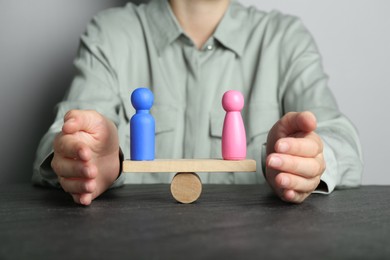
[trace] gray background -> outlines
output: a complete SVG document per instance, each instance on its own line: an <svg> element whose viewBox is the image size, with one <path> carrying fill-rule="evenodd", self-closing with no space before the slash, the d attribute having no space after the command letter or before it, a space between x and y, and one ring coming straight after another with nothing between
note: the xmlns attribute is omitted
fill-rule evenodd
<svg viewBox="0 0 390 260"><path fill-rule="evenodd" d="M125 0L86 0L82 1L60 0L11 1L0 0L0 112L1 126L0 143L1 147L0 164L0 183L8 183L22 181L29 181L32 173L32 165L39 140L52 122L54 105L61 100L72 79L73 71L72 62L77 49L80 35L93 14L110 6L124 5ZM245 5L254 5L263 10L277 9L287 13L299 16L314 36L324 59L325 69L330 76L330 86L338 101L341 109L355 124L359 130L364 150L365 162L364 184L390 184L390 173L384 165L389 155L390 140L386 137L390 130L389 118L390 104L386 101L390 95L389 61L390 57L390 17L386 14L390 9L390 2L386 0L371 1L367 0L323 0L319 1L305 0L257 0L241 0Z"/></svg>

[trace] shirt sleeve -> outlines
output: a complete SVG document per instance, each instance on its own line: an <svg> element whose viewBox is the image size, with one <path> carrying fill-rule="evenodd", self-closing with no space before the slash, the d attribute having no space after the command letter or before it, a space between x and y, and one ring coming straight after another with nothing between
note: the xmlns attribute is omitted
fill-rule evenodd
<svg viewBox="0 0 390 260"><path fill-rule="evenodd" d="M315 43L311 35L298 19L294 19L287 28L283 38L280 52L281 54L281 64L287 64L283 74L284 84L280 92L280 99L285 113L292 111L304 111L308 110L313 112L317 118L318 124L316 132L322 138L324 145L324 156L326 164L326 169L321 178L322 182L326 184L324 189L318 190L318 192L328 193L332 192L335 188L360 186L363 168L363 161L361 147L357 131L353 125L339 110L336 102L328 86L328 78L323 69L322 60Z"/></svg>
<svg viewBox="0 0 390 260"><path fill-rule="evenodd" d="M117 127L124 121L124 112L119 93L119 89L113 61L109 59L111 51L109 41L107 41L105 25L100 21L99 17L95 17L91 23L89 24L85 33L82 37L78 53L74 63L76 71L76 74L65 99L56 106L56 119L42 139L38 147L33 169L32 183L47 186L59 187L57 177L51 168L50 164L52 157L53 150L52 146L54 138L61 130L63 123L63 117L70 109L91 110L95 110L114 122ZM122 174L113 186L117 186L123 183L123 176ZM122 141L120 145L124 145Z"/></svg>

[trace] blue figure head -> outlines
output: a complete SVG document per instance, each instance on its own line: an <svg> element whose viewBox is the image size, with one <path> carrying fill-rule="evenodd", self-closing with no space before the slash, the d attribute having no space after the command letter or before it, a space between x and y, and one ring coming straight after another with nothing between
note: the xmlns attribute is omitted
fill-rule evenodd
<svg viewBox="0 0 390 260"><path fill-rule="evenodd" d="M145 88L136 88L138 89L134 90L131 96L131 102L133 106L136 110L150 110L152 106L154 101L154 97L152 92L149 89Z"/></svg>

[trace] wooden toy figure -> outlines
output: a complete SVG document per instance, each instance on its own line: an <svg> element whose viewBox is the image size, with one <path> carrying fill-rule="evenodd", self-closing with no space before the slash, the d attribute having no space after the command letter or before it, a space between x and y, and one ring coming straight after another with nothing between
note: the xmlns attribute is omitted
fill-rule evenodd
<svg viewBox="0 0 390 260"><path fill-rule="evenodd" d="M139 88L134 90L131 96L131 102L133 106L136 110L136 114L133 115L130 122L130 142L131 160L143 161L146 160L154 160L155 156L155 121L153 117L150 113L150 110L153 104L154 100L153 93L149 89L145 88Z"/></svg>
<svg viewBox="0 0 390 260"><path fill-rule="evenodd" d="M244 104L244 98L242 94L238 91L231 90L226 92L223 96L222 101L222 106L226 112L226 116L225 116L222 134L222 156L224 160L244 160L246 157L246 136L245 129L243 121L241 114Z"/></svg>

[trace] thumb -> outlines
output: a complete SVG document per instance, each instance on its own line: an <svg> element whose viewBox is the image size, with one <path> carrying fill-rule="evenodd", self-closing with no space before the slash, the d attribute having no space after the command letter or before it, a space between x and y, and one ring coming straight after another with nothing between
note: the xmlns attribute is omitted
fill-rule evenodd
<svg viewBox="0 0 390 260"><path fill-rule="evenodd" d="M307 133L311 132L315 130L317 126L316 118L312 112L306 111L304 112L291 112L282 117L277 124L280 132L281 137L285 137L301 132Z"/></svg>
<svg viewBox="0 0 390 260"><path fill-rule="evenodd" d="M99 122L100 122L99 118L101 117L96 111L88 110L69 110L64 117L64 124L62 128L62 131L66 134L72 134L77 132L80 131L86 132L90 134L95 134L97 126L99 126Z"/></svg>
<svg viewBox="0 0 390 260"><path fill-rule="evenodd" d="M268 135L267 142L267 155L274 152L274 146L279 139L291 136L298 134L307 133L311 132L315 130L317 125L315 117L313 113L307 111L305 112L290 112L284 115L271 129Z"/></svg>

